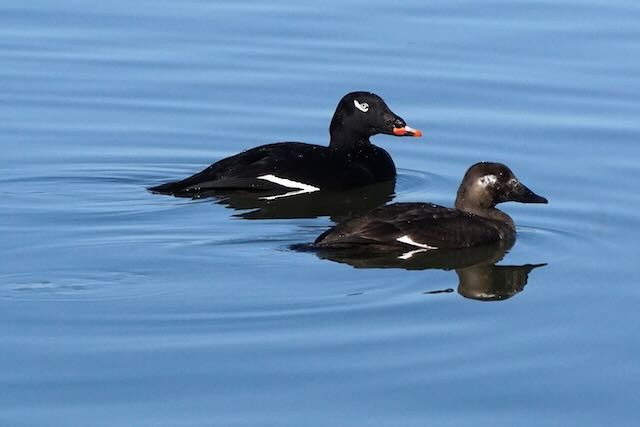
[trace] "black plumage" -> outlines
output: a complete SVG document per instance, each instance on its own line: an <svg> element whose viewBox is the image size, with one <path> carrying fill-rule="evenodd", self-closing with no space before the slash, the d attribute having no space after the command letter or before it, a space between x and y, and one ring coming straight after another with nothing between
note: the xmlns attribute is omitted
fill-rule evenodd
<svg viewBox="0 0 640 427"><path fill-rule="evenodd" d="M149 188L152 192L194 197L214 191L244 190L261 191L281 190L285 192L299 184L319 190L341 191L396 179L396 169L390 155L384 150L370 143L369 137L381 133L399 136L420 136L421 132L407 126L403 119L393 113L379 96L368 92L353 92L344 96L337 107L330 125L330 143L328 147L297 142L282 142L260 146L221 160L189 178ZM295 184L286 184L290 180Z"/></svg>

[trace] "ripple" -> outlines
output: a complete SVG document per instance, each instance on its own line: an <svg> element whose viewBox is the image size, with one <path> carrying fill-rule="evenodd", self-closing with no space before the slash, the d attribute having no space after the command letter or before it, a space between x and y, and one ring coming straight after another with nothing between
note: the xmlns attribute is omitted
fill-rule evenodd
<svg viewBox="0 0 640 427"><path fill-rule="evenodd" d="M448 179L442 175L411 169L398 169L397 173L396 190L396 196L393 201L398 202L418 201L429 202L433 201L440 203L444 200L450 199L450 195L448 195L443 191L444 183L448 183Z"/></svg>
<svg viewBox="0 0 640 427"><path fill-rule="evenodd" d="M562 424L604 424L614 419L632 426L635 406L627 391L638 387L635 320L637 288L633 285L638 203L638 6L632 1L540 2L406 2L394 5L392 20L386 2L294 2L290 0L88 2L38 0L34 2L5 2L2 6L0 125L0 229L3 266L0 276L0 299L5 301L3 347L4 424L46 425L54 413L68 424L87 424L87 414L114 425L157 424L281 424L285 409L299 407L287 420L293 425L327 424L327 419L340 419L344 425L363 425L362 408L381 425L513 425L515 414L541 414ZM326 144L328 124L338 99L346 92L360 89L378 92L411 125L425 130L425 144L404 144L390 136L379 137L399 168L394 201L428 201L451 207L464 169L477 160L499 160L552 202L548 207L507 206L520 232L516 244L500 264L550 263L534 272L516 303L478 304L446 291L459 284L454 270L361 269L286 249L286 245L309 241L329 226L329 218L234 220L232 212L207 200L179 199L148 194L148 186L199 171L214 161L254 146L286 139ZM537 426L546 420L533 416L519 421Z"/></svg>
<svg viewBox="0 0 640 427"><path fill-rule="evenodd" d="M165 293L158 286L149 286L144 282L148 282L149 276L143 273L106 271L89 273L76 270L63 270L37 274L27 273L10 274L0 276L0 297L5 299L70 301L74 300L91 301L118 300L144 298Z"/></svg>
<svg viewBox="0 0 640 427"><path fill-rule="evenodd" d="M509 261L527 259L527 262L542 262L565 263L571 260L585 256L580 250L585 247L595 247L598 243L598 239L591 235L578 233L567 229L529 225L517 225L517 240L509 255Z"/></svg>

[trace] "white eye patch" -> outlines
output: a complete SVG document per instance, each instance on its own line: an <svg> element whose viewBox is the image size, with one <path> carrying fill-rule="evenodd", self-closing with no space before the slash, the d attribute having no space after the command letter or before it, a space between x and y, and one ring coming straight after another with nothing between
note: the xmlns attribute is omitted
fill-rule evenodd
<svg viewBox="0 0 640 427"><path fill-rule="evenodd" d="M485 175L480 178L479 179L479 183L484 186L491 186L496 184L498 180L498 179L495 175L491 174L487 175Z"/></svg>
<svg viewBox="0 0 640 427"><path fill-rule="evenodd" d="M354 104L356 108L363 112L368 112L369 108L369 104L365 102L366 103L360 103L356 100L354 100Z"/></svg>

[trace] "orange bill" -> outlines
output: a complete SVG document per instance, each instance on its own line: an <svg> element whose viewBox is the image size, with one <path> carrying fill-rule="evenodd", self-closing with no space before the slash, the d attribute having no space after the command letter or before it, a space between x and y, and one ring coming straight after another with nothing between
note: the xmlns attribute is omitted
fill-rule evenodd
<svg viewBox="0 0 640 427"><path fill-rule="evenodd" d="M420 130L414 129L408 126L404 126L406 127L397 128L393 128L393 134L397 136L407 136L420 137L422 136L422 132Z"/></svg>

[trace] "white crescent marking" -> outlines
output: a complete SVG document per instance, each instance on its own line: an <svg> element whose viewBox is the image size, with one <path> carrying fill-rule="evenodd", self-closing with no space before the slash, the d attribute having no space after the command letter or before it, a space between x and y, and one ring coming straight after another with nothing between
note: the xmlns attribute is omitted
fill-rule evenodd
<svg viewBox="0 0 640 427"><path fill-rule="evenodd" d="M435 247L429 245L416 242L409 237L409 235L406 235L396 239L397 241L410 245L429 250L435 249L439 248Z"/></svg>
<svg viewBox="0 0 640 427"><path fill-rule="evenodd" d="M369 107L368 103L360 103L356 100L354 98L354 104L356 107L358 109L363 112L368 112L369 108Z"/></svg>
<svg viewBox="0 0 640 427"><path fill-rule="evenodd" d="M273 200L279 198L308 193L314 192L320 190L320 188L307 184L298 182L284 178L279 177L272 174L268 174L257 177L257 179L261 179L267 181L289 188L298 190L278 195L271 196L261 197L261 199L266 200Z"/></svg>

